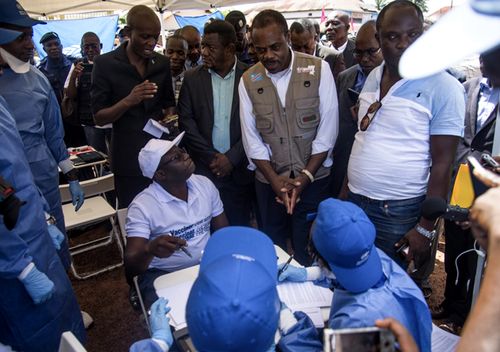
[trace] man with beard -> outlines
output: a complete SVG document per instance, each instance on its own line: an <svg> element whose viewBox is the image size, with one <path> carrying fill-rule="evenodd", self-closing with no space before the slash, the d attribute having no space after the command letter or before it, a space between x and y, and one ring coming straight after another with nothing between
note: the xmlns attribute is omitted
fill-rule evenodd
<svg viewBox="0 0 500 352"><path fill-rule="evenodd" d="M92 75L91 102L95 121L99 126L113 123L111 153L112 157L112 169L115 175L115 188L120 208L127 207L136 195L149 185L150 180L142 176L137 159L140 150L153 136L143 130L149 119L160 120L166 115L172 115L175 111L175 99L173 94L169 60L164 56L153 52L161 29L159 20L153 10L143 5L133 6L127 16L127 27L130 32L130 39L115 50L100 56L95 59Z"/></svg>
<svg viewBox="0 0 500 352"><path fill-rule="evenodd" d="M264 232L270 236L276 245L287 249L287 240L291 238L296 259L303 265L311 264L306 249L310 224L306 217L310 212L315 212L318 204L328 196L329 173L332 160L330 155L337 135L338 121L337 93L329 64L318 58L292 51L288 45L290 37L286 20L278 11L264 10L257 15L252 24L252 37L260 62L245 72L239 85L240 113L244 148L256 171L256 189L257 201Z"/></svg>
<svg viewBox="0 0 500 352"><path fill-rule="evenodd" d="M196 164L196 172L211 179L219 191L231 225L250 226L250 215L254 196L253 181L253 173L247 169L248 162L242 145L238 96L237 89L240 79L247 66L235 57L236 34L231 24L226 21L216 20L206 26L202 43L202 51L203 65L186 72L178 104L180 126L186 133L184 140L185 145Z"/></svg>

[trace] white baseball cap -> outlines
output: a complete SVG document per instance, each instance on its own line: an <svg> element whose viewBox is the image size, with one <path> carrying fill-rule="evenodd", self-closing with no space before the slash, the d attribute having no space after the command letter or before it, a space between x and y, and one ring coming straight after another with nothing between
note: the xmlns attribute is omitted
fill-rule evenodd
<svg viewBox="0 0 500 352"><path fill-rule="evenodd" d="M440 19L426 32L419 38L404 52L399 63L399 72L404 78L413 79L427 76L443 70L459 62L472 54L479 54L500 45L500 0L472 0L465 4L452 10Z"/></svg>
<svg viewBox="0 0 500 352"><path fill-rule="evenodd" d="M157 139L153 139L149 140L145 146L140 150L138 159L139 163L143 176L152 179L157 169L161 159L173 146L177 146L183 138L185 132L181 132L175 139L171 141Z"/></svg>

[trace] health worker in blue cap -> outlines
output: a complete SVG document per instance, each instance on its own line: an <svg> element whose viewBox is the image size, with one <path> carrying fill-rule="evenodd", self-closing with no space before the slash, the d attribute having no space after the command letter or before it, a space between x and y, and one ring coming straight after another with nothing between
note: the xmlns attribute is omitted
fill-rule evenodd
<svg viewBox="0 0 500 352"><path fill-rule="evenodd" d="M310 280L334 289L333 299L328 326L333 329L367 327L374 326L376 320L390 317L396 319L410 332L421 351L431 351L432 320L429 309L421 291L403 269L374 245L376 231L374 226L363 211L355 204L331 198L320 203L316 220L312 230L311 254L319 266L300 268L290 266L279 276L279 281L289 280L298 282Z"/></svg>
<svg viewBox="0 0 500 352"><path fill-rule="evenodd" d="M57 351L61 335L64 331L72 331L82 343L85 342L85 331L80 310L67 275L55 249L65 237L54 225L47 225L43 207L45 201L34 183L33 177L24 153L24 147L13 117L8 110L6 101L0 96L0 139L2 143L0 150L0 176L14 188L16 197L25 203L19 210L17 222L9 225L10 231L6 226L5 217L0 217L0 345L8 346L17 351ZM0 28L0 45L19 39L22 33ZM5 64L0 53L0 67Z"/></svg>
<svg viewBox="0 0 500 352"><path fill-rule="evenodd" d="M318 352L324 350L316 329L309 317L301 312L292 313L280 300L276 287L278 270L274 245L268 236L255 229L244 227L226 227L215 232L207 243L200 265L199 274L192 287L186 307L186 319L190 337L198 352L258 352L275 351L276 344L282 352ZM137 342L132 346L131 351L167 351L174 344L165 314L169 310L164 299L160 298L152 307L151 321L153 338Z"/></svg>
<svg viewBox="0 0 500 352"><path fill-rule="evenodd" d="M59 175L58 166L69 182L73 203L77 211L84 202L84 193L79 184L77 172L69 158L68 152L63 139L64 133L59 105L52 89L48 81L40 71L30 64L34 48L32 40L33 32L32 26L45 23L30 18L20 4L13 0L0 0L0 27L18 31L22 33L18 39L0 46L0 53L7 64L3 75L0 79L0 93L6 100L11 111L24 144L24 151L36 183L50 207L48 213L55 217L57 225L61 232L65 233L64 221L59 190ZM62 244L59 253L66 268L71 263L66 239Z"/></svg>

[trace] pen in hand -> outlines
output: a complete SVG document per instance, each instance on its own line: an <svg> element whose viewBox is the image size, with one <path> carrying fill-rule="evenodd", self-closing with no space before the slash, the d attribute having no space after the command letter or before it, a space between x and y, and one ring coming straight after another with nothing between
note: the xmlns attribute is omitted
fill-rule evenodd
<svg viewBox="0 0 500 352"><path fill-rule="evenodd" d="M281 269L278 272L278 279L279 277L287 268L293 259L294 257L294 255L292 254Z"/></svg>
<svg viewBox="0 0 500 352"><path fill-rule="evenodd" d="M178 248L182 251L188 256L191 258L193 257L191 253L189 252L185 246L181 246L183 247Z"/></svg>

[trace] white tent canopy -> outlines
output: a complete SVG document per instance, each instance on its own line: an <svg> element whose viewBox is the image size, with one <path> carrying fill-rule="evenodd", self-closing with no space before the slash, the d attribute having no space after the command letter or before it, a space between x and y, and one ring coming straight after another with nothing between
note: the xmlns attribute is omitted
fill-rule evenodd
<svg viewBox="0 0 500 352"><path fill-rule="evenodd" d="M198 9L205 10L213 8L225 7L251 3L259 1L260 0L19 0L24 9L32 15L43 16L49 16L59 14L68 13L106 11L114 11L127 10L136 5L141 5L154 6L159 12L192 9Z"/></svg>

